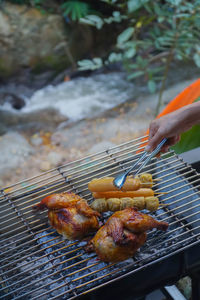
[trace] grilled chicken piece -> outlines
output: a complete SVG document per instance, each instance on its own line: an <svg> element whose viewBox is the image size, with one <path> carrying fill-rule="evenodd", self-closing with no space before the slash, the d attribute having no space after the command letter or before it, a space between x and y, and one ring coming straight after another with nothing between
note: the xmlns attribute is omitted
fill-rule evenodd
<svg viewBox="0 0 200 300"><path fill-rule="evenodd" d="M166 230L168 227L168 223L164 222L160 222L156 220L152 217L146 214L139 212L137 209L133 208L128 208L121 211L118 211L113 214L108 220L112 225L112 219L116 218L116 219L120 220L121 223L123 227L129 230L134 233L140 233L155 228L161 230Z"/></svg>
<svg viewBox="0 0 200 300"><path fill-rule="evenodd" d="M62 234L66 238L70 240L79 239L85 236L89 233L94 231L98 229L99 225L97 217L99 213L91 209L85 200L79 196L73 193L62 193L58 194L53 194L44 198L41 202L33 207L40 210L46 208L48 209L48 216L51 226L55 228L59 234Z"/></svg>
<svg viewBox="0 0 200 300"><path fill-rule="evenodd" d="M102 261L107 262L117 262L125 260L133 256L138 249L145 243L146 239L146 234L145 232L138 234L131 233L131 232L125 229L123 231L123 240L121 241L115 241L113 237L110 233L107 225L103 225L98 231L94 237L88 244L85 248L86 248L86 251L90 252L95 251L98 256Z"/></svg>
<svg viewBox="0 0 200 300"><path fill-rule="evenodd" d="M105 225L100 228L94 237L88 244L86 247L86 251L95 251L101 260L107 262L115 262L124 260L129 258L133 256L136 251L145 243L146 239L146 231L155 228L162 230L166 230L168 228L168 224L165 222L160 222L147 215L143 214L132 208L128 208L124 210L116 212L109 218Z"/></svg>

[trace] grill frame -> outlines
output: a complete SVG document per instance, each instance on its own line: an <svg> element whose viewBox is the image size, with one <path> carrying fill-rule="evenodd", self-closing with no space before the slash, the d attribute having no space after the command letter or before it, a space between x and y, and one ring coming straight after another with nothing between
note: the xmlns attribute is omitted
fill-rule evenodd
<svg viewBox="0 0 200 300"><path fill-rule="evenodd" d="M64 184L64 190L76 192L80 194L90 202L92 200L90 192L87 190L86 183L97 175L100 177L103 175L116 175L121 170L127 169L138 157L144 149L145 137L141 137L134 140L87 157L54 169L39 175L12 185L1 190L0 202L2 200L4 212L9 212L4 219L2 223L6 225L2 234L3 237L7 235L7 230L10 228L9 234L15 233L16 229L12 227L19 223L10 224L8 223L18 218L21 223L21 228L27 228L17 235L22 236L18 242L25 240L25 246L37 240L36 234L42 233L44 229L35 232L36 228L44 226L40 218L46 214L45 212L36 217L31 210L32 205L37 202L46 195L56 191L60 191ZM106 281L88 289L79 292L77 287L81 287L88 284L88 282L82 284L72 289L72 293L68 299L74 299L78 296L93 292L97 289L110 285L119 280L123 280L127 276L132 276L136 273L161 262L177 254L183 253L192 247L199 246L200 242L200 233L187 238L191 240L198 236L198 239L186 245L182 248L179 248L168 254L156 258L155 254L152 255L153 260L142 265L123 274ZM193 190L195 195L200 192L195 190L200 187L197 183L200 179L200 175L175 154L171 152L168 158L169 153L162 156L161 161L170 165L175 164L168 169L173 171L169 174L180 172L188 176L188 180L192 180L192 186L186 182L186 188ZM157 216L161 217L166 214L171 214L173 209L176 213L172 216L174 220L172 224L179 223L183 229L187 230L184 234L193 232L193 228L191 229L185 221L185 216L181 219L176 212L181 206L175 207L169 210L166 206L162 209L163 213ZM165 174L166 170L162 171L163 165L158 172L157 161L154 157L146 168L152 170L153 174L161 178L167 176ZM42 244L39 243L40 249L32 253L41 254L49 249L51 249L52 245L42 248ZM163 183L158 183L154 186L160 191L174 185L175 183L163 186ZM170 196L162 195L160 201L164 203L170 200ZM67 295L66 291L48 299L56 299L61 297ZM187 180L180 174L178 184ZM44 242L44 245L61 238L54 237L47 242ZM23 234L26 233L30 236L35 238L30 241L26 241L27 236ZM65 241L61 240L56 245L65 244ZM137 264L141 262L132 262L130 267ZM55 260L58 257L53 257L48 263ZM173 203L182 202L182 198ZM68 249L71 247L67 244L64 248ZM200 209L195 213L200 216ZM5 274L9 274L12 271L8 270ZM12 295L11 292L2 296ZM5 285L8 280L6 279L3 282ZM172 189L171 193L179 188ZM192 209L187 208L186 213ZM52 230L47 235L51 236ZM20 255L17 252L14 257ZM43 257L49 257L48 253ZM60 286L54 290L60 290ZM182 204L183 208L188 205ZM196 223L194 219L191 224ZM12 275L9 279L13 277L18 275ZM10 236L3 241L10 239ZM150 242L147 239L147 246ZM184 190L180 194L185 194ZM194 199L192 203L198 201ZM43 218L43 223L47 219ZM32 248L37 248L38 244ZM22 261L21 256L18 261ZM172 181L169 177L168 182ZM9 266L12 262L5 265ZM42 263L46 266L47 262ZM87 172L87 178L84 177ZM190 172L194 174L189 176ZM17 246L19 250L21 245ZM13 252L12 249L7 252ZM191 217L195 216L194 212ZM56 249L54 254L58 252ZM124 268L128 269L128 265ZM117 271L113 273L119 272L119 268ZM190 196L185 196L186 199ZM36 222L36 227L33 226ZM15 263L18 262L15 258ZM2 241L0 241L1 248ZM74 245L79 244L75 242ZM70 174L67 173L71 170ZM29 265L30 263L24 264Z"/></svg>

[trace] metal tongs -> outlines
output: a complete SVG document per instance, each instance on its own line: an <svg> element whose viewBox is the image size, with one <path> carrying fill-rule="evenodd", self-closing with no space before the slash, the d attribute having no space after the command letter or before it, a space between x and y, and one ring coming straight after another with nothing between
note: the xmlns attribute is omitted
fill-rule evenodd
<svg viewBox="0 0 200 300"><path fill-rule="evenodd" d="M165 143L167 140L165 137L151 153L145 151L143 155L137 160L135 164L126 171L123 173L122 173L115 177L115 178L113 181L114 185L119 189L121 189L125 182L126 178L131 171L141 162L144 160L144 161L137 170L134 174L134 176L135 176L140 173L141 170L151 159L152 158L159 153L162 147Z"/></svg>

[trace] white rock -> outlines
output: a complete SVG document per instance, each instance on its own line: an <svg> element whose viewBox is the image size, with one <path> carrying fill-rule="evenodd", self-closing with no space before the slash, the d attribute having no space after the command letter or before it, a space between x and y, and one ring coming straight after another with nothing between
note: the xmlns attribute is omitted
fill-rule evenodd
<svg viewBox="0 0 200 300"><path fill-rule="evenodd" d="M47 171L51 169L51 164L47 161L42 161L40 165L40 170L43 171Z"/></svg>
<svg viewBox="0 0 200 300"><path fill-rule="evenodd" d="M53 151L49 153L47 157L49 162L50 162L52 166L55 166L61 163L62 161L62 157L59 153L55 152L53 152Z"/></svg>
<svg viewBox="0 0 200 300"><path fill-rule="evenodd" d="M31 144L35 146L39 146L43 144L43 139L40 137L35 137L33 136L30 141L31 141Z"/></svg>
<svg viewBox="0 0 200 300"><path fill-rule="evenodd" d="M113 147L116 146L115 144L108 141L102 141L102 142L95 144L92 148L91 147L89 151L91 154L103 151L108 150L108 149Z"/></svg>
<svg viewBox="0 0 200 300"><path fill-rule="evenodd" d="M9 132L1 137L0 142L1 155L0 156L0 174L1 174L5 175L8 170L14 169L18 167L25 161L25 157L29 157L34 151L30 144L27 141L23 136L16 132Z"/></svg>

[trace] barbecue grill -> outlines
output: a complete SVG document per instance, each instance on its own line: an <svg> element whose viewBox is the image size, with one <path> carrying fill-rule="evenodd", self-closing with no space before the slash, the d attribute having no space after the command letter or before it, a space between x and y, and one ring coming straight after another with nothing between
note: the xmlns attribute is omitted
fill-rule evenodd
<svg viewBox="0 0 200 300"><path fill-rule="evenodd" d="M49 225L46 211L34 213L31 207L47 195L57 192L70 191L74 192L85 198L90 203L93 199L87 188L88 182L94 177L114 176L131 166L144 151L145 136L107 150L67 164L5 188L1 190L0 201L0 217L1 221L0 228L1 237L0 244L0 299L74 299L80 296L90 299L123 299L131 293L132 299L144 295L149 291L188 274L195 278L194 282L196 299L200 299L198 277L200 266L200 201L199 193L200 181L200 175L172 151L162 155L159 159L153 158L143 170L152 174L154 179L159 178L154 184L154 191L160 194L160 208L152 216L159 220L166 220L169 224L168 232L149 231L147 241L133 258L119 263L106 263L99 261L94 253L87 254L84 250L87 241L68 241L64 239ZM104 213L102 221L108 217L110 213Z"/></svg>

